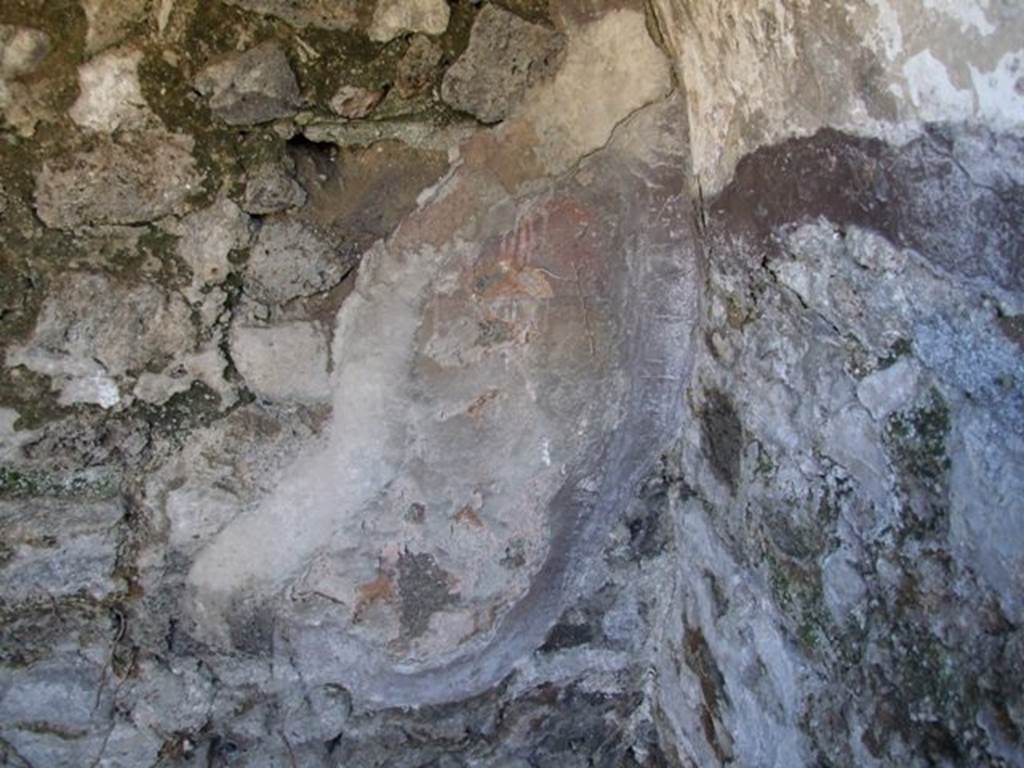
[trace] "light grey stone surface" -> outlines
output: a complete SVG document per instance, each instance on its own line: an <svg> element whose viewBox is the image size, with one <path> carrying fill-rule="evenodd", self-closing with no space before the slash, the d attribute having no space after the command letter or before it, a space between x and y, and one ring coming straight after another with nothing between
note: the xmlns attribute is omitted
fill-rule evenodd
<svg viewBox="0 0 1024 768"><path fill-rule="evenodd" d="M209 101L209 106L214 115L230 125L248 125L262 123L294 115L300 106L300 92L293 72L285 54L275 42L265 42L239 54L230 55L207 66L196 77L195 86Z"/></svg>
<svg viewBox="0 0 1024 768"><path fill-rule="evenodd" d="M399 36L410 32L437 35L444 33L448 26L450 15L448 4L445 0L380 0L376 3L371 23L367 32L371 40L379 42L387 42Z"/></svg>
<svg viewBox="0 0 1024 768"><path fill-rule="evenodd" d="M4 80L16 78L30 73L39 66L50 50L51 44L48 35L41 30L4 24L0 28L0 79Z"/></svg>
<svg viewBox="0 0 1024 768"><path fill-rule="evenodd" d="M344 85L335 93L330 102L331 109L340 116L351 119L365 118L383 98L385 94L381 91L350 85Z"/></svg>
<svg viewBox="0 0 1024 768"><path fill-rule="evenodd" d="M125 376L190 349L191 329L188 308L180 298L167 297L151 284L124 289L97 275L71 273L66 277L62 288L42 308L39 322L31 339L25 345L12 347L7 351L6 364L23 366L30 370L49 376L61 391L64 403L91 402L110 408L120 401L120 382Z"/></svg>
<svg viewBox="0 0 1024 768"><path fill-rule="evenodd" d="M128 50L109 52L96 57L79 68L79 97L69 111L69 115L73 121L81 126L92 130L112 133L116 130L136 129L142 127L151 120L146 102L141 90L137 69L142 56L141 52Z"/></svg>
<svg viewBox="0 0 1024 768"><path fill-rule="evenodd" d="M914 361L907 358L901 358L893 364L866 377L858 384L857 391L858 400L871 414L876 419L881 419L909 404L917 396L920 371Z"/></svg>
<svg viewBox="0 0 1024 768"><path fill-rule="evenodd" d="M442 98L455 108L468 112L484 123L498 123L507 116L529 86L556 71L564 39L557 31L525 20L498 6L489 4L485 6L475 20L467 49L446 73L442 87Z"/></svg>
<svg viewBox="0 0 1024 768"><path fill-rule="evenodd" d="M247 246L251 238L250 220L235 203L227 199L220 199L208 208L190 214L182 219L176 230L181 234L177 244L177 254L192 269L194 286L213 285L224 281L233 267L229 259L232 253Z"/></svg>
<svg viewBox="0 0 1024 768"><path fill-rule="evenodd" d="M38 215L49 226L66 229L93 224L130 224L147 221L185 210L187 198L197 191L201 180L191 153L193 143L190 137L155 130L121 135L116 140L98 139L90 147L45 164L36 179L35 202Z"/></svg>
<svg viewBox="0 0 1024 768"><path fill-rule="evenodd" d="M123 510L118 503L105 502L75 505L49 502L21 503L6 502L0 509L0 526L4 530L5 546L11 551L2 569L2 589L9 599L22 600L44 596L64 596L83 593L95 599L101 599L117 589L114 572L116 561L116 528L123 515ZM53 532L40 535L40 530Z"/></svg>
<svg viewBox="0 0 1024 768"><path fill-rule="evenodd" d="M741 223L747 212L730 201L750 178L763 178L778 200L787 199L789 183L770 178L755 166L709 208L710 268L706 328L712 334L691 383L692 417L703 426L683 432L679 460L692 500L679 511L680 595L700 606L668 635L692 639L665 659L662 702L678 740L697 764L811 764L824 758L838 764L896 764L938 750L878 714L879 702L946 734L953 754L1009 755L999 726L974 720L977 713L1004 706L1003 680L1020 609L1014 584L1021 551L1013 527L1018 435L1017 344L999 330L998 313L984 288L948 276L918 252L901 249L877 233L820 218L810 224L790 220L784 206L766 210L760 225L775 234L765 240ZM752 648L756 672L730 680L731 671L745 666L734 654ZM776 646L761 645L757 623L770 615ZM996 612L995 625L969 619L981 604ZM963 224L946 218L932 223L939 237ZM747 631L733 638L722 632L735 621ZM688 659L683 675L670 665L681 656ZM791 165L799 152L779 148ZM756 619L743 612L751 604L758 606ZM996 378L1008 386L995 395Z"/></svg>
<svg viewBox="0 0 1024 768"><path fill-rule="evenodd" d="M340 280L351 267L351 260L339 253L337 247L317 228L299 221L269 221L261 228L254 242L246 269L251 282L251 294L256 300L274 303L283 303L326 291Z"/></svg>
<svg viewBox="0 0 1024 768"><path fill-rule="evenodd" d="M260 165L250 173L246 182L241 207L248 213L255 215L264 215L302 206L306 200L306 192L288 171L276 164L266 163Z"/></svg>
<svg viewBox="0 0 1024 768"><path fill-rule="evenodd" d="M5 677L0 687L0 729L10 761L28 760L18 755L30 755L33 761L62 768L69 768L96 760L102 751L111 704L111 689L105 685L102 660L85 648L83 652L66 651Z"/></svg>
<svg viewBox="0 0 1024 768"><path fill-rule="evenodd" d="M1020 13L1009 3L888 0L824 3L687 0L493 5L301 0L89 0L0 6L0 764L16 766L455 768L461 766L660 768L735 766L1011 766L1024 764L1024 535L1024 236Z"/></svg>
<svg viewBox="0 0 1024 768"><path fill-rule="evenodd" d="M331 393L328 375L328 356L327 343L322 334L313 324L295 322L263 328L238 326L232 330L231 347L232 359L250 389L259 396L279 400L327 400Z"/></svg>

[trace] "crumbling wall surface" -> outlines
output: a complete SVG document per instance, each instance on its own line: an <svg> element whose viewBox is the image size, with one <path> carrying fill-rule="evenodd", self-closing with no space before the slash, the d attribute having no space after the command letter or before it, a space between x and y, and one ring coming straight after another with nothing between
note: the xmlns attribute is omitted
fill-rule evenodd
<svg viewBox="0 0 1024 768"><path fill-rule="evenodd" d="M2 376L0 753L5 764L38 766L263 765L425 765L447 760L526 765L579 753L608 764L660 755L644 666L656 572L637 578L638 565L667 554L667 533L653 502L637 497L679 424L678 396L689 372L699 295L697 236L690 206L684 104L674 91L670 61L652 39L642 7L547 9L539 5L424 2L43 2L17 0L0 8L3 73Z"/></svg>
<svg viewBox="0 0 1024 768"><path fill-rule="evenodd" d="M1022 765L1021 641L1022 637L1024 402L1021 325L1024 253L1022 13L1016 4L991 2L684 2L654 4L686 97L707 271L702 340L686 397L687 425L675 456L681 486L672 504L679 566L677 606L661 629L659 705L684 765Z"/></svg>
<svg viewBox="0 0 1024 768"><path fill-rule="evenodd" d="M659 27L672 53L689 106L695 178L709 195L719 192L729 180L739 159L759 147L832 127L860 136L876 137L903 144L930 123L961 122L1019 134L1024 116L1019 84L1024 57L1021 41L1024 13L1018 3L983 0L845 0L828 4L803 0L653 0Z"/></svg>
<svg viewBox="0 0 1024 768"><path fill-rule="evenodd" d="M971 242L980 256L983 241L971 216L936 216L946 205L1006 223L1020 246L1019 185L1003 178L991 191L965 181L958 191L950 178L1002 173L990 164L1007 138L953 128L898 149L829 132L758 151L740 162L734 181L706 208L708 281L704 336L687 396L690 423L677 450L683 486L673 507L677 528L680 610L667 618L661 670L662 707L685 751L696 764L1020 765L1021 588L1024 560L1020 474L1024 417L1019 319L1021 294L1014 277L972 260L958 269L936 258L944 242ZM926 200L943 186L941 207L881 210L857 180L865 173L892 174L893 189ZM978 141L990 149L961 166L948 159ZM928 225L930 242L911 245L899 235Z"/></svg>
<svg viewBox="0 0 1024 768"><path fill-rule="evenodd" d="M567 766L1023 765L1024 471L1024 15L1013 2L924 0L655 0L651 3L511 0L5 0L0 14L0 764L16 766Z"/></svg>

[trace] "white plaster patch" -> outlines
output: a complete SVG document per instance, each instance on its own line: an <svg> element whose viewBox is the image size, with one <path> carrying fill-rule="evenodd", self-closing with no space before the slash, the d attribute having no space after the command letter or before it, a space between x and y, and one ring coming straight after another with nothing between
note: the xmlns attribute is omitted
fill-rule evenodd
<svg viewBox="0 0 1024 768"><path fill-rule="evenodd" d="M581 157L606 144L618 124L632 113L666 95L672 89L671 70L668 61L649 36L643 14L625 10L617 10L584 27L570 39L562 68L552 81L527 96L523 110L540 139L536 149L551 171L564 171Z"/></svg>
<svg viewBox="0 0 1024 768"><path fill-rule="evenodd" d="M70 380L62 389L58 402L62 405L71 405L76 403L95 404L107 410L120 402L120 394L116 382L107 375L99 373L89 376Z"/></svg>
<svg viewBox="0 0 1024 768"><path fill-rule="evenodd" d="M880 419L901 408L913 398L918 386L919 372L915 363L906 357L887 368L876 372L861 381L857 389L857 396L862 405L869 411L875 419Z"/></svg>
<svg viewBox="0 0 1024 768"><path fill-rule="evenodd" d="M977 95L981 116L995 128L1018 129L1024 126L1024 50L1004 55L994 70L985 74L971 65L971 76L973 85Z"/></svg>
<svg viewBox="0 0 1024 768"><path fill-rule="evenodd" d="M903 74L906 80L912 104L917 109L919 118L926 121L965 120L972 115L974 104L974 95L969 91L957 88L950 78L945 64L934 56L930 50L924 50L906 61L903 67Z"/></svg>
<svg viewBox="0 0 1024 768"><path fill-rule="evenodd" d="M893 61L903 50L903 36L898 13L894 8L890 0L870 0L877 10L877 27L870 32L869 37L876 52L883 53L889 61Z"/></svg>
<svg viewBox="0 0 1024 768"><path fill-rule="evenodd" d="M985 36L992 34L997 28L988 21L985 12L989 6L989 0L923 0L923 4L926 9L942 14L959 23L963 33L973 29Z"/></svg>

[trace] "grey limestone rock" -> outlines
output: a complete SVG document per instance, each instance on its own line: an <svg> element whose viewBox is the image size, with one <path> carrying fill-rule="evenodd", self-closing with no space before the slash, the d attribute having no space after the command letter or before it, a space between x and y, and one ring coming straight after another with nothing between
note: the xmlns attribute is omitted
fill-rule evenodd
<svg viewBox="0 0 1024 768"><path fill-rule="evenodd" d="M1023 16L1008 2L920 0L571 2L446 3L442 0L84 0L0 2L0 175L0 764L24 768L469 768L892 767L1024 765L1024 215Z"/></svg>
<svg viewBox="0 0 1024 768"><path fill-rule="evenodd" d="M148 365L161 364L191 347L192 330L187 305L180 297L169 297L151 284L120 288L101 276L84 273L70 273L61 283L63 289L43 305L38 323L32 335L25 343L8 348L6 365L19 365L52 378L65 403L90 402L109 408L119 403L124 376L139 372Z"/></svg>
<svg viewBox="0 0 1024 768"><path fill-rule="evenodd" d="M371 23L367 32L371 40L379 42L387 42L406 33L422 33L430 35L440 35L447 29L451 13L446 0L380 0L376 3Z"/></svg>
<svg viewBox="0 0 1024 768"><path fill-rule="evenodd" d="M231 345L232 359L249 388L260 397L286 401L310 401L327 400L330 396L327 343L322 332L312 323L292 322L268 327L252 327L238 326L232 330Z"/></svg>
<svg viewBox="0 0 1024 768"><path fill-rule="evenodd" d="M418 33L412 37L408 49L397 66L395 88L398 93L404 97L409 98L431 87L439 71L443 53L442 49L428 37Z"/></svg>
<svg viewBox="0 0 1024 768"><path fill-rule="evenodd" d="M351 268L352 260L340 254L336 245L316 227L299 220L271 220L264 224L254 242L246 269L247 284L252 297L259 301L272 304L283 304L292 300L320 293L335 285Z"/></svg>
<svg viewBox="0 0 1024 768"><path fill-rule="evenodd" d="M207 98L210 109L218 118L231 125L252 125L292 116L297 112L302 100L295 76L282 49L275 42L265 42L239 54L232 54L207 66L195 78L195 88Z"/></svg>
<svg viewBox="0 0 1024 768"><path fill-rule="evenodd" d="M196 286L217 284L225 280L232 268L229 258L230 254L248 245L251 235L249 218L233 201L221 198L209 207L185 216L176 230L181 233L176 249L178 254L191 268Z"/></svg>
<svg viewBox="0 0 1024 768"><path fill-rule="evenodd" d="M496 5L488 4L481 10L474 23L467 49L445 74L441 93L445 101L454 107L469 113L485 123L496 123L506 118L530 85L552 74L557 69L565 38L554 29L527 21Z"/></svg>
<svg viewBox="0 0 1024 768"><path fill-rule="evenodd" d="M6 599L17 601L48 596L60 597L83 594L95 599L107 597L120 587L115 572L117 553L116 528L124 514L123 508L116 500L84 503L48 500L35 500L31 502L0 502L0 529L4 534L4 546L7 552L0 570L0 587Z"/></svg>
<svg viewBox="0 0 1024 768"><path fill-rule="evenodd" d="M0 691L0 738L4 739L0 754L7 762L16 764L28 761L61 768L70 768L90 763L101 754L106 733L111 729L112 689L108 687L104 674L103 649L95 646L61 652L30 666L5 673Z"/></svg>
<svg viewBox="0 0 1024 768"><path fill-rule="evenodd" d="M31 73L43 60L52 48L49 36L41 30L4 24L0 24L0 80L12 79Z"/></svg>
<svg viewBox="0 0 1024 768"><path fill-rule="evenodd" d="M36 180L35 205L40 219L49 226L67 230L94 224L131 224L150 221L186 210L188 198L199 191L201 179L192 154L193 142L189 137L160 130L148 130L121 135L116 139L98 139L90 147L45 163Z"/></svg>
<svg viewBox="0 0 1024 768"><path fill-rule="evenodd" d="M241 204L242 210L254 215L264 215L302 206L306 200L306 192L292 174L278 164L264 163L255 168L247 177Z"/></svg>
<svg viewBox="0 0 1024 768"><path fill-rule="evenodd" d="M382 91L344 84L333 96L330 103L331 109L340 116L351 119L359 119L368 116L386 94Z"/></svg>

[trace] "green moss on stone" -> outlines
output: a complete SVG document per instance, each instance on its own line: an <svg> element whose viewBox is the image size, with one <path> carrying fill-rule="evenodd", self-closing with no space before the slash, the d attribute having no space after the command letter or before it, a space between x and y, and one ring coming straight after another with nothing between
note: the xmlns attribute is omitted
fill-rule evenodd
<svg viewBox="0 0 1024 768"><path fill-rule="evenodd" d="M950 465L946 445L951 426L949 408L939 392L933 388L928 394L926 402L918 408L899 412L890 416L886 424L884 439L894 460L903 471L920 480L933 484L941 479L948 470Z"/></svg>
<svg viewBox="0 0 1024 768"><path fill-rule="evenodd" d="M904 338L898 338L890 347L888 351L878 362L877 369L882 370L890 367L902 358L911 355L913 351L913 345L911 340Z"/></svg>
<svg viewBox="0 0 1024 768"><path fill-rule="evenodd" d="M65 472L49 472L37 469L29 469L6 466L0 466L0 498L19 498L42 497L88 499L107 499L115 497L120 492L120 476L114 471L107 469L72 470Z"/></svg>
<svg viewBox="0 0 1024 768"><path fill-rule="evenodd" d="M179 443L195 428L206 426L224 415L220 396L206 385L200 382L194 382L189 390L175 394L164 403L158 406L142 403L138 405L139 412L155 433L161 437Z"/></svg>
<svg viewBox="0 0 1024 768"><path fill-rule="evenodd" d="M811 654L819 650L836 634L831 617L825 605L820 572L816 567L804 567L796 565L777 555L769 549L766 553L764 560L772 593L777 605L790 621L796 636L805 652Z"/></svg>
<svg viewBox="0 0 1024 768"><path fill-rule="evenodd" d="M19 430L37 429L47 423L66 416L70 411L68 407L60 405L57 401L57 393L52 390L50 377L27 370L21 366L10 368L0 366L0 406L11 408L18 412L19 417L14 426Z"/></svg>
<svg viewBox="0 0 1024 768"><path fill-rule="evenodd" d="M23 82L31 84L46 84L37 90L45 106L59 114L67 110L78 96L77 68L85 56L85 40L87 21L79 0L3 0L0 4L0 23L26 27L46 32L50 40L50 50L35 72L23 78Z"/></svg>

